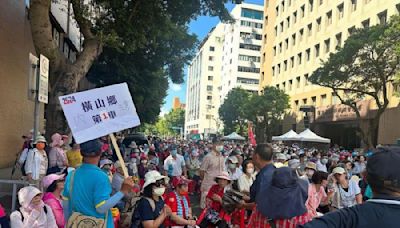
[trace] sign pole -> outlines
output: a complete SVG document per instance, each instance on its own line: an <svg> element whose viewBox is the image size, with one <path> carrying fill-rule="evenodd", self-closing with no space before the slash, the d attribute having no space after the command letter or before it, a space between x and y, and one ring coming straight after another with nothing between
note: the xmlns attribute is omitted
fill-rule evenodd
<svg viewBox="0 0 400 228"><path fill-rule="evenodd" d="M119 161L120 161L124 174L124 177L127 178L129 177L128 173L124 160L122 156L118 145L115 137L113 133L109 134L109 136L111 139L112 144L114 148Z"/></svg>
<svg viewBox="0 0 400 228"><path fill-rule="evenodd" d="M34 144L36 140L38 135L39 127L39 113L40 109L39 94L39 84L40 76L39 69L39 65L36 65L35 68L36 85L35 92L35 98L34 113L34 117L33 136L33 142Z"/></svg>

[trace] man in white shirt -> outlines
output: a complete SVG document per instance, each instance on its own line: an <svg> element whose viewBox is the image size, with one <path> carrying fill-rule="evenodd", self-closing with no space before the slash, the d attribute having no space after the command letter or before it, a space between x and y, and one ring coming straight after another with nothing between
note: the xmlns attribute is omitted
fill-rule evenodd
<svg viewBox="0 0 400 228"><path fill-rule="evenodd" d="M239 168L238 167L239 161L236 156L229 156L227 162L227 170L230 176L230 179L233 181L238 180L240 176L242 176L243 173L241 169Z"/></svg>
<svg viewBox="0 0 400 228"><path fill-rule="evenodd" d="M187 176L187 172L184 157L181 155L177 153L177 148L175 145L171 146L170 147L170 155L165 159L164 164L164 169L165 175L166 175L172 178L173 177L178 177L182 176L182 173L186 178Z"/></svg>

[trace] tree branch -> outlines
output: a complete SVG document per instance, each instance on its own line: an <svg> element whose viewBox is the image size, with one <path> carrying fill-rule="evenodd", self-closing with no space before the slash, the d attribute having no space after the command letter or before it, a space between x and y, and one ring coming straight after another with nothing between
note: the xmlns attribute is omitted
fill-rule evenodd
<svg viewBox="0 0 400 228"><path fill-rule="evenodd" d="M71 0L71 2L74 14L75 19L77 22L81 32L86 40L87 39L94 39L95 37L91 30L91 22L85 16L85 10L80 0Z"/></svg>

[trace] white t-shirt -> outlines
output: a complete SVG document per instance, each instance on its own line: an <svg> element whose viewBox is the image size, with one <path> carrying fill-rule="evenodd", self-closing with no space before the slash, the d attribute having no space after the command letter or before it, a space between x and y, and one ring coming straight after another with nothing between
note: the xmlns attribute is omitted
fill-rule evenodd
<svg viewBox="0 0 400 228"><path fill-rule="evenodd" d="M165 159L164 164L164 170L171 176L182 176L183 170L184 165L185 167L185 161L183 156L178 154L177 153L176 158L173 158L172 155L169 156ZM171 167L172 169L172 174L170 171Z"/></svg>
<svg viewBox="0 0 400 228"><path fill-rule="evenodd" d="M250 192L250 188L254 181L256 176L256 173L255 173L249 177L245 174L243 174L239 177L238 182L239 191L242 192Z"/></svg>
<svg viewBox="0 0 400 228"><path fill-rule="evenodd" d="M337 208L339 209L349 207L356 205L356 194L360 194L361 190L357 183L353 180L349 180L349 184L348 189L346 192L339 184L335 191L335 195L334 198L339 197L340 201L338 206L336 200L333 200L332 205Z"/></svg>

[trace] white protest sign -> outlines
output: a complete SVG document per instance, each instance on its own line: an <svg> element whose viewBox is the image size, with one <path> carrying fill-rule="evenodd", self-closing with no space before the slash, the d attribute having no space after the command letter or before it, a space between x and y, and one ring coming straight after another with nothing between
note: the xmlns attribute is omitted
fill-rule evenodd
<svg viewBox="0 0 400 228"><path fill-rule="evenodd" d="M126 83L123 83L76 93L59 97L60 102L66 118L73 135L77 143L81 143L104 136L109 134L140 125L140 120L136 112L136 109Z"/></svg>

